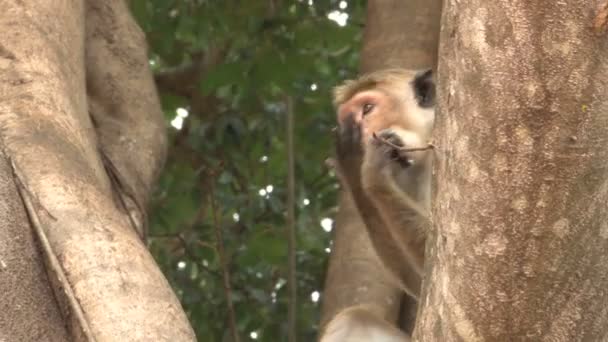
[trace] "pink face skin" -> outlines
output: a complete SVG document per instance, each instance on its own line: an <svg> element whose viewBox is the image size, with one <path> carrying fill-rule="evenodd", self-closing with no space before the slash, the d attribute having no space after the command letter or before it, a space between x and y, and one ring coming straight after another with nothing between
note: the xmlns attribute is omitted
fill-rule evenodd
<svg viewBox="0 0 608 342"><path fill-rule="evenodd" d="M378 132L386 128L390 127L394 118L391 118L393 104L387 94L377 90L366 90L358 93L353 97L338 107L338 123L340 124L349 116L353 116L356 123L361 124L364 141L368 140L374 132Z"/></svg>

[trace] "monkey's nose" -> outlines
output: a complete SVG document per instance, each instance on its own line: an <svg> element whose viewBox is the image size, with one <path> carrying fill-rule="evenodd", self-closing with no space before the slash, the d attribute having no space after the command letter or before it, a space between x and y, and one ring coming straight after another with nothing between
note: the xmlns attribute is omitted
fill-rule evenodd
<svg viewBox="0 0 608 342"><path fill-rule="evenodd" d="M358 123L362 122L363 118L363 115L360 113L355 112L351 112L347 115L352 116L352 117L356 123Z"/></svg>

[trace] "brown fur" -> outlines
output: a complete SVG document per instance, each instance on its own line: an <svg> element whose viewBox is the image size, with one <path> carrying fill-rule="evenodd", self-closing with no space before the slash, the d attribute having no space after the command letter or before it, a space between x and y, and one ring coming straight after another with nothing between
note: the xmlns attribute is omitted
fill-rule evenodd
<svg viewBox="0 0 608 342"><path fill-rule="evenodd" d="M381 318L376 316L371 309L363 306L353 306L339 313L326 327L320 342L396 342L405 342L410 341L409 337L404 333Z"/></svg>
<svg viewBox="0 0 608 342"><path fill-rule="evenodd" d="M335 107L337 107L350 99L356 94L365 90L384 88L393 89L404 87L403 80L406 79L412 79L415 74L415 71L404 69L384 69L364 75L356 79L344 81L341 85L334 87L333 92L333 102Z"/></svg>

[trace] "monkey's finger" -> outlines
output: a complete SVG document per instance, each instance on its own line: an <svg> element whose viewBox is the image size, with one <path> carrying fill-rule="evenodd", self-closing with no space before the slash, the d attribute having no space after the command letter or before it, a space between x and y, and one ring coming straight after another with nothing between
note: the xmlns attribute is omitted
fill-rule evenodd
<svg viewBox="0 0 608 342"><path fill-rule="evenodd" d="M342 123L339 127L338 135L339 141L344 147L348 147L350 149L357 148L355 147L360 146L362 137L362 128L360 124L356 122L352 116L348 116Z"/></svg>

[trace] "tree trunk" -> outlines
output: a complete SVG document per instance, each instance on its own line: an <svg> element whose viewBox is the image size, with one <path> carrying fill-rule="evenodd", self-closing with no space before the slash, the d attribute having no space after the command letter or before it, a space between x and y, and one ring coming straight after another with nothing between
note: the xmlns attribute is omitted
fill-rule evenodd
<svg viewBox="0 0 608 342"><path fill-rule="evenodd" d="M518 0L474 1L450 1L444 9L439 66L439 123L436 131L438 156L433 214L435 234L427 246L428 258L421 313L415 336L420 341L604 341L608 338L608 255L606 251L608 240L608 116L608 41L605 31L608 5L596 6L596 1L568 0L551 3Z"/></svg>
<svg viewBox="0 0 608 342"><path fill-rule="evenodd" d="M440 26L442 0L369 0L367 8L367 14L364 36L364 42L361 53L361 72L364 73L386 68L395 67L414 69L422 69L436 66Z"/></svg>
<svg viewBox="0 0 608 342"><path fill-rule="evenodd" d="M325 286L321 327L343 309L358 304L364 304L388 321L396 322L401 315L401 326L407 331L412 331L415 318L416 303L402 292L395 284L390 282L372 246L363 223L348 192L343 191L339 201L340 208L336 223L333 249L331 255ZM362 50L361 72L365 73L384 68L396 67L419 69L435 66L438 43L441 0L428 1L424 0L369 0L368 5L364 42Z"/></svg>
<svg viewBox="0 0 608 342"><path fill-rule="evenodd" d="M194 340L194 336L180 304L140 238L145 222L144 206L164 159L165 141L162 114L147 63L145 44L142 33L132 20L123 1L67 1L35 2L9 0L2 3L0 15L0 178L0 216L0 251L0 309L0 340L12 341L121 340L137 341ZM91 120L90 110L95 116L95 126Z"/></svg>

